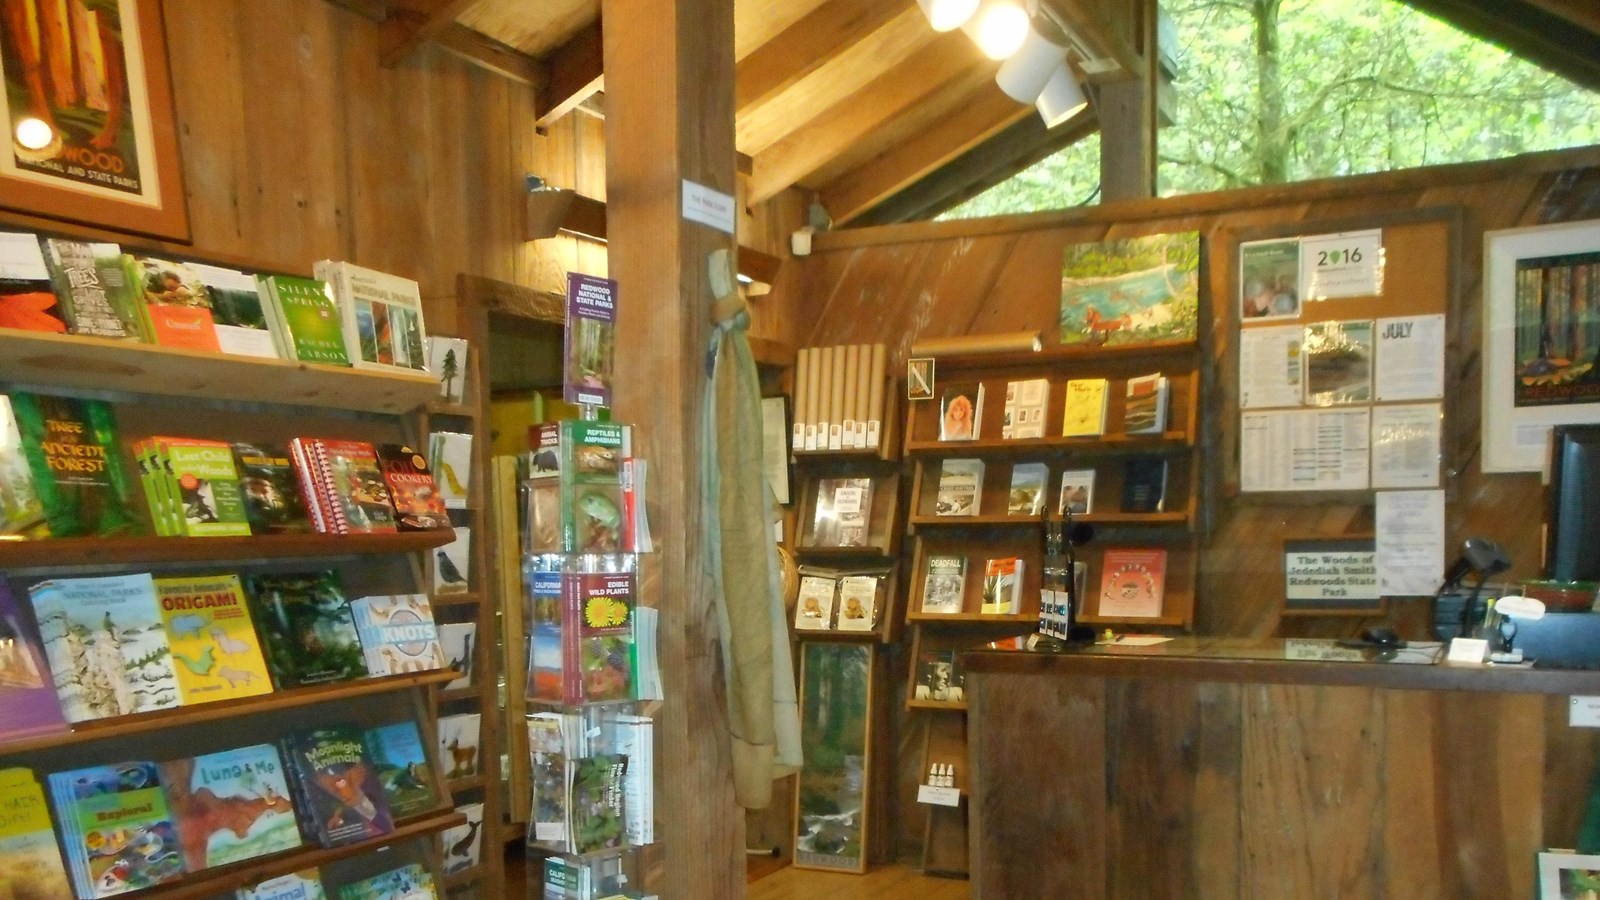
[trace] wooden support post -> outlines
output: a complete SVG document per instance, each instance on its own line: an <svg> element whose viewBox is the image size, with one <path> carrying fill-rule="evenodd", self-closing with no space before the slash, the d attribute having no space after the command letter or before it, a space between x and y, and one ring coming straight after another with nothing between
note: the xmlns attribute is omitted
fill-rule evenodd
<svg viewBox="0 0 1600 900"><path fill-rule="evenodd" d="M635 450L649 461L652 527L664 551L643 557L640 575L642 597L660 607L659 653L666 699L657 719L657 801L665 858L664 883L648 885L667 898L743 898L745 876L743 818L734 802L730 745L715 611L702 567L703 535L700 428L711 297L706 258L716 248L734 249L734 236L685 220L680 216L682 183L686 179L735 195L733 0L655 0L647 10L636 0L602 0L607 93L606 149L609 275L619 282L617 417L640 426Z"/></svg>

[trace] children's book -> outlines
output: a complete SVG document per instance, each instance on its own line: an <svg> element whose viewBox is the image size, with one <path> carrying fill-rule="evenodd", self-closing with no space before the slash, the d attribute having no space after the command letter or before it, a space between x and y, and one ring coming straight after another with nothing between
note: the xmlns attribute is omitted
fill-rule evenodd
<svg viewBox="0 0 1600 900"><path fill-rule="evenodd" d="M359 636L369 674L375 676L393 675L436 670L443 667L443 657L432 609L425 594L401 594L388 596L370 596L350 601L351 614Z"/></svg>
<svg viewBox="0 0 1600 900"><path fill-rule="evenodd" d="M1075 516L1092 514L1093 510L1093 500L1096 470L1092 469L1063 471L1058 502L1058 513L1062 515L1071 514Z"/></svg>
<svg viewBox="0 0 1600 900"><path fill-rule="evenodd" d="M368 729L365 733L366 744L392 816L399 819L431 810L437 805L439 796L432 767L429 763L417 722L406 720Z"/></svg>
<svg viewBox="0 0 1600 900"><path fill-rule="evenodd" d="M603 406L611 406L611 387L615 353L615 334L617 281L574 273L568 275L567 300L567 327L565 332L564 399L573 404Z"/></svg>
<svg viewBox="0 0 1600 900"><path fill-rule="evenodd" d="M231 445L224 442L189 438L155 437L164 467L170 466L168 494L176 498L179 506L181 534L190 537L243 536L251 533Z"/></svg>
<svg viewBox="0 0 1600 900"><path fill-rule="evenodd" d="M1073 379L1066 383L1062 435L1072 437L1097 436L1105 433L1109 391L1109 381L1103 378L1088 379Z"/></svg>
<svg viewBox="0 0 1600 900"><path fill-rule="evenodd" d="M319 870L313 867L266 880L237 890L234 896L235 900L326 900L327 896L324 890Z"/></svg>
<svg viewBox="0 0 1600 900"><path fill-rule="evenodd" d="M132 486L118 456L117 430L110 405L106 401L21 392L9 395L22 446L32 477L33 487L53 537L104 536L138 532L139 526L133 511Z"/></svg>
<svg viewBox="0 0 1600 900"><path fill-rule="evenodd" d="M922 612L937 614L954 614L963 612L967 560L961 556L940 554L927 557Z"/></svg>
<svg viewBox="0 0 1600 900"><path fill-rule="evenodd" d="M31 770L22 768L0 770L0 896L20 900L70 900L72 894L42 789Z"/></svg>
<svg viewBox="0 0 1600 900"><path fill-rule="evenodd" d="M876 626L878 597L883 579L880 575L847 575L839 579L837 629L841 631L870 631Z"/></svg>
<svg viewBox="0 0 1600 900"><path fill-rule="evenodd" d="M1007 505L1007 514L1015 516L1038 516L1042 513L1044 505L1044 495L1049 475L1048 465L1041 463L1019 463L1013 465Z"/></svg>
<svg viewBox="0 0 1600 900"><path fill-rule="evenodd" d="M824 478L819 481L814 514L811 545L819 547L861 547L867 545L873 490L872 478Z"/></svg>
<svg viewBox="0 0 1600 900"><path fill-rule="evenodd" d="M1049 394L1049 380L1043 378L1008 382L1006 393L1006 404L1001 436L1004 439L1042 438L1045 433L1045 415Z"/></svg>
<svg viewBox="0 0 1600 900"><path fill-rule="evenodd" d="M0 540L29 539L48 537L48 526L45 520L44 511L34 487L33 476L11 405L10 398L0 393Z"/></svg>
<svg viewBox="0 0 1600 900"><path fill-rule="evenodd" d="M474 650L477 627L476 623L467 623L447 623L439 626L441 648L444 660L444 668L460 672L462 676L444 685L443 690L457 690L472 687L475 655Z"/></svg>
<svg viewBox="0 0 1600 900"><path fill-rule="evenodd" d="M45 252L57 298L61 301L69 331L74 334L116 339L140 340L141 336L140 318L136 308L135 289L126 275L120 245L113 243L76 241L67 239L49 238L44 241Z"/></svg>
<svg viewBox="0 0 1600 900"><path fill-rule="evenodd" d="M447 715L438 720L438 736L441 758L446 770L446 778L452 780L475 777L478 773L480 764L479 753L480 741L481 713Z"/></svg>
<svg viewBox="0 0 1600 900"><path fill-rule="evenodd" d="M434 596L468 592L471 581L471 545L472 535L470 526L454 526L455 540L434 550L434 559L431 567Z"/></svg>
<svg viewBox="0 0 1600 900"><path fill-rule="evenodd" d="M312 529L301 495L296 474L287 449L281 445L265 444L234 443L233 450L246 515L252 534L302 533Z"/></svg>
<svg viewBox="0 0 1600 900"><path fill-rule="evenodd" d="M66 311L56 295L38 236L32 234L0 231L0 328L61 334L67 332Z"/></svg>
<svg viewBox="0 0 1600 900"><path fill-rule="evenodd" d="M53 773L47 779L76 895L81 898L101 898L153 887L184 875L185 869L176 826L169 810L156 763L140 761Z"/></svg>
<svg viewBox="0 0 1600 900"><path fill-rule="evenodd" d="M421 454L407 446L396 444L378 444L375 449L394 510L396 526L402 531L432 530L451 527L445 504L426 460Z"/></svg>
<svg viewBox="0 0 1600 900"><path fill-rule="evenodd" d="M261 294L260 285L253 275L236 270L189 262L188 267L205 287L211 301L211 315L218 345L223 353L264 358L276 358L280 356Z"/></svg>
<svg viewBox="0 0 1600 900"><path fill-rule="evenodd" d="M483 834L483 806L482 802L458 806L456 811L464 814L467 818L466 824L446 829L441 833L440 842L443 860L444 874L449 875L464 871L478 865L480 860Z"/></svg>
<svg viewBox="0 0 1600 900"><path fill-rule="evenodd" d="M937 489L935 514L941 516L975 516L979 514L985 468L984 460L978 459L947 459L942 461Z"/></svg>
<svg viewBox="0 0 1600 900"><path fill-rule="evenodd" d="M428 369L440 383L439 398L445 402L459 404L464 402L468 370L469 345L465 339L435 335L430 335L427 339L429 357Z"/></svg>
<svg viewBox="0 0 1600 900"><path fill-rule="evenodd" d="M981 384L949 387L942 394L940 406L940 420L939 441L956 441L977 440L980 436L985 386Z"/></svg>
<svg viewBox="0 0 1600 900"><path fill-rule="evenodd" d="M437 895L432 877L423 865L412 863L396 869L368 877L338 887L338 900L436 900Z"/></svg>
<svg viewBox="0 0 1600 900"><path fill-rule="evenodd" d="M1104 551L1102 562L1102 574L1097 615L1121 618L1153 618L1161 615L1167 554L1165 549L1142 549L1108 548Z"/></svg>
<svg viewBox="0 0 1600 900"><path fill-rule="evenodd" d="M148 574L48 580L29 589L62 712L72 723L172 708L180 704L180 691L152 577Z"/></svg>
<svg viewBox="0 0 1600 900"><path fill-rule="evenodd" d="M1021 595L1024 561L1017 557L990 559L986 562L983 585L981 613L997 615L1016 615L1021 613Z"/></svg>
<svg viewBox="0 0 1600 900"><path fill-rule="evenodd" d="M583 854L621 846L625 827L623 817L624 776L627 764L627 758L614 754L599 754L574 760L571 812L572 816L573 852Z"/></svg>
<svg viewBox="0 0 1600 900"><path fill-rule="evenodd" d="M141 329L147 340L158 345L213 352L221 352L209 293L197 274L184 263L129 255L125 258L129 281L133 283L142 318Z"/></svg>
<svg viewBox="0 0 1600 900"><path fill-rule="evenodd" d="M451 432L434 432L430 437L429 467L434 477L446 508L457 509L466 508L471 490L473 435Z"/></svg>
<svg viewBox="0 0 1600 900"><path fill-rule="evenodd" d="M192 872L301 847L302 840L283 764L278 749L266 743L194 757L176 759L160 764L161 779L176 827L186 868Z"/></svg>
<svg viewBox="0 0 1600 900"><path fill-rule="evenodd" d="M802 575L796 604L794 627L799 630L829 630L832 626L832 617L837 583L834 578L815 575Z"/></svg>
<svg viewBox="0 0 1600 900"><path fill-rule="evenodd" d="M347 355L354 367L367 369L425 371L427 366L423 314L419 285L412 280L344 262L322 260L314 264L315 277L326 281L340 310Z"/></svg>
<svg viewBox="0 0 1600 900"><path fill-rule="evenodd" d="M162 616L184 705L270 693L272 683L238 575L232 574L209 576L164 578L155 580Z"/></svg>
<svg viewBox="0 0 1600 900"><path fill-rule="evenodd" d="M10 741L67 731L66 725L47 663L44 646L30 609L12 594L5 580L0 577L0 709L5 711L0 718L0 747ZM0 813L0 823L4 823L4 815Z"/></svg>
<svg viewBox="0 0 1600 900"><path fill-rule="evenodd" d="M252 614L263 644L275 688L282 689L361 678L368 674L360 640L336 573L330 571L306 573L259 573L245 576L244 583Z"/></svg>
<svg viewBox="0 0 1600 900"><path fill-rule="evenodd" d="M319 279L278 275L261 278L269 318L276 320L277 330L281 335L282 355L288 359L337 366L350 366L350 358L347 353L340 311L326 282Z"/></svg>
<svg viewBox="0 0 1600 900"><path fill-rule="evenodd" d="M384 791L378 780L377 767L367 752L364 733L354 725L343 724L297 731L283 739L283 752L303 831L325 847L333 847L381 836L394 828Z"/></svg>

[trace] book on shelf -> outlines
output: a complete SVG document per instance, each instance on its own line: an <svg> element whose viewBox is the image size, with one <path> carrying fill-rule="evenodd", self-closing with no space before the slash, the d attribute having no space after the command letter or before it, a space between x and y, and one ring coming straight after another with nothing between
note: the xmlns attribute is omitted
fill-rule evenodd
<svg viewBox="0 0 1600 900"><path fill-rule="evenodd" d="M445 829L440 834L439 839L444 875L450 875L470 869L479 864L481 853L484 803L479 802L456 807L456 811L465 815L467 820L465 824Z"/></svg>
<svg viewBox="0 0 1600 900"><path fill-rule="evenodd" d="M636 603L636 582L633 573L584 573L565 576L564 590L568 619L564 626L564 692L566 702L595 702L632 699L632 658L634 651L632 622Z"/></svg>
<svg viewBox="0 0 1600 900"><path fill-rule="evenodd" d="M1128 513L1153 513L1163 511L1169 464L1166 458L1155 456L1131 456L1124 461L1124 465L1121 510Z"/></svg>
<svg viewBox="0 0 1600 900"><path fill-rule="evenodd" d="M122 576L53 579L36 584L29 590L63 716L73 723L178 707L181 695L153 579L148 573Z"/></svg>
<svg viewBox="0 0 1600 900"><path fill-rule="evenodd" d="M175 534L191 537L232 536L250 535L251 531L231 444L225 442L190 438L156 436L151 438L160 465L159 476L166 480L164 496L176 502ZM136 456L150 449L142 441L135 449Z"/></svg>
<svg viewBox="0 0 1600 900"><path fill-rule="evenodd" d="M431 567L433 588L435 596L464 593L469 590L472 558L471 553L472 529L468 526L454 526L454 538L450 543L435 549Z"/></svg>
<svg viewBox="0 0 1600 900"><path fill-rule="evenodd" d="M630 549L625 540L628 532L622 470L630 448L628 427L620 424L577 420L568 420L539 427L530 467L528 552L538 553L613 552Z"/></svg>
<svg viewBox="0 0 1600 900"><path fill-rule="evenodd" d="M1166 430L1169 388L1168 379L1158 373L1131 379L1127 382L1124 427L1125 434L1160 434Z"/></svg>
<svg viewBox="0 0 1600 900"><path fill-rule="evenodd" d="M0 748L7 742L65 732L67 727L48 665L44 645L30 608L12 593L4 578L0 578L0 708L6 712L0 719Z"/></svg>
<svg viewBox="0 0 1600 900"><path fill-rule="evenodd" d="M0 895L18 900L69 900L72 896L64 863L58 848L43 790L32 770L25 768L0 769L0 840Z"/></svg>
<svg viewBox="0 0 1600 900"><path fill-rule="evenodd" d="M184 263L155 258L126 255L124 259L129 283L133 286L133 294L140 316L138 324L145 340L161 346L217 353L222 352L213 316L211 298L197 274Z"/></svg>
<svg viewBox="0 0 1600 900"><path fill-rule="evenodd" d="M234 894L234 900L327 900L320 872L315 866L302 870L273 877L239 889Z"/></svg>
<svg viewBox="0 0 1600 900"><path fill-rule="evenodd" d="M570 717L554 712L536 712L528 715L526 724L528 741L532 799L529 814L529 838L533 842L565 851L569 846L568 810L570 806L570 787L568 777L568 759L575 755L576 723L570 723Z"/></svg>
<svg viewBox="0 0 1600 900"><path fill-rule="evenodd" d="M334 847L378 837L393 831L393 821L382 786L378 782L376 766L367 750L363 730L352 724L344 723L296 730L282 739L282 751L303 833L324 847Z"/></svg>
<svg viewBox="0 0 1600 900"><path fill-rule="evenodd" d="M382 789L391 814L394 818L399 819L429 811L437 805L440 796L417 722L408 719L366 729L363 734L367 750L375 768L377 780Z"/></svg>
<svg viewBox="0 0 1600 900"><path fill-rule="evenodd" d="M1001 437L1005 439L1018 439L1041 438L1045 433L1045 414L1048 404L1050 382L1046 379L1041 378L1007 382L1006 401Z"/></svg>
<svg viewBox="0 0 1600 900"><path fill-rule="evenodd" d="M267 314L280 341L279 354L288 360L342 367L350 367L340 309L326 282L320 279L282 275L260 276Z"/></svg>
<svg viewBox="0 0 1600 900"><path fill-rule="evenodd" d="M465 509L471 495L473 435L454 432L435 432L429 435L429 458L428 463L446 507L452 509Z"/></svg>
<svg viewBox="0 0 1600 900"><path fill-rule="evenodd" d="M1075 516L1088 515L1093 512L1093 502L1096 473L1095 469L1063 470L1060 490L1058 496L1058 514L1065 515L1069 513Z"/></svg>
<svg viewBox="0 0 1600 900"><path fill-rule="evenodd" d="M465 339L430 334L427 338L428 370L439 382L440 388L438 398L447 403L460 404L465 402L465 389L467 385L469 344Z"/></svg>
<svg viewBox="0 0 1600 900"><path fill-rule="evenodd" d="M985 469L985 465L982 459L946 459L941 462L941 466L936 498L935 514L939 516L975 516L979 514Z"/></svg>
<svg viewBox="0 0 1600 900"><path fill-rule="evenodd" d="M76 897L85 898L108 897L153 887L186 874L176 824L168 805L157 764L146 761L133 761L53 773L46 777Z"/></svg>
<svg viewBox="0 0 1600 900"><path fill-rule="evenodd" d="M611 401L616 339L615 335L617 282L610 279L569 272L566 299L567 323L563 346L564 367L563 371L564 399L573 404L610 407Z"/></svg>
<svg viewBox="0 0 1600 900"><path fill-rule="evenodd" d="M297 573L253 573L243 579L253 618L262 641L274 686L279 690L366 677L368 670L358 634L337 574L332 571Z"/></svg>
<svg viewBox="0 0 1600 900"><path fill-rule="evenodd" d="M1105 433L1109 392L1109 381L1103 378L1069 380L1066 384L1065 391L1062 435L1070 437L1097 436Z"/></svg>
<svg viewBox="0 0 1600 900"><path fill-rule="evenodd" d="M329 534L395 532L396 528L393 504L373 446L368 442L306 438L293 438L290 443L291 456L299 473L302 496L317 531Z"/></svg>
<svg viewBox="0 0 1600 900"><path fill-rule="evenodd" d="M460 677L443 686L442 690L458 690L472 687L475 656L474 647L476 640L477 623L467 622L465 623L448 623L439 626L441 648L443 655L445 668L461 673Z"/></svg>
<svg viewBox="0 0 1600 900"><path fill-rule="evenodd" d="M312 528L300 491L298 479L287 448L276 444L233 443L232 447L247 519L253 534L306 533Z"/></svg>
<svg viewBox="0 0 1600 900"><path fill-rule="evenodd" d="M624 777L625 843L634 846L644 846L655 842L654 815L654 721L650 717L617 712L604 714L602 726L614 751L626 758L627 768Z"/></svg>
<svg viewBox="0 0 1600 900"><path fill-rule="evenodd" d="M118 458L117 430L111 407L106 401L18 391L10 395L11 405L33 486L52 537L105 536L139 532L140 527L133 511L132 489Z"/></svg>
<svg viewBox="0 0 1600 900"><path fill-rule="evenodd" d="M857 386L862 384L861 345L846 345L842 347L845 359L844 374L844 404L840 413L841 429L841 449L855 449L858 445L858 405ZM860 436L864 445L864 426L860 431Z"/></svg>
<svg viewBox="0 0 1600 900"><path fill-rule="evenodd" d="M373 677L439 670L443 667L443 655L431 605L424 593L367 596L350 601L351 616L358 634L368 672Z"/></svg>
<svg viewBox="0 0 1600 900"><path fill-rule="evenodd" d="M883 441L883 428L885 412L885 386L887 351L884 343L871 344L869 350L867 400L867 424L866 445L867 449L878 449Z"/></svg>
<svg viewBox="0 0 1600 900"><path fill-rule="evenodd" d="M223 353L262 358L279 358L279 338L274 335L261 293L261 286L253 275L238 270L190 262L187 267L193 272L210 296L212 321L217 343Z"/></svg>
<svg viewBox="0 0 1600 900"><path fill-rule="evenodd" d="M422 304L418 284L412 280L341 261L321 260L313 265L314 277L325 282L339 310L346 353L352 367L382 371L425 371L427 364Z"/></svg>
<svg viewBox="0 0 1600 900"><path fill-rule="evenodd" d="M841 631L852 631L867 632L873 630L877 622L880 589L884 579L882 575L872 574L842 575L838 580L838 602L837 629Z"/></svg>
<svg viewBox="0 0 1600 900"><path fill-rule="evenodd" d="M967 558L958 555L936 554L927 557L922 604L922 612L933 614L957 614L962 612L967 568Z"/></svg>
<svg viewBox="0 0 1600 900"><path fill-rule="evenodd" d="M964 441L980 439L985 389L983 383L974 385L948 386L941 395L939 441Z"/></svg>
<svg viewBox="0 0 1600 900"><path fill-rule="evenodd" d="M988 615L1017 615L1021 613L1021 600L1024 560L1018 557L1005 557L986 560L980 613Z"/></svg>
<svg viewBox="0 0 1600 900"><path fill-rule="evenodd" d="M958 655L954 650L931 650L922 652L918 660L918 677L913 692L913 699L922 701L946 703L964 702L964 689L960 682Z"/></svg>
<svg viewBox="0 0 1600 900"><path fill-rule="evenodd" d="M446 766L445 777L450 780L456 780L474 777L480 772L481 713L464 713L440 717L438 721L438 739L441 762Z"/></svg>
<svg viewBox="0 0 1600 900"><path fill-rule="evenodd" d="M801 575L796 604L794 626L797 630L826 630L831 629L837 586L835 578L817 575Z"/></svg>
<svg viewBox="0 0 1600 900"><path fill-rule="evenodd" d="M238 575L224 575L157 578L154 582L183 705L260 695L272 691L271 680Z"/></svg>
<svg viewBox="0 0 1600 900"><path fill-rule="evenodd" d="M627 759L619 754L596 754L575 760L570 808L572 819L573 853L584 854L622 846L625 834L623 803Z"/></svg>
<svg viewBox="0 0 1600 900"><path fill-rule="evenodd" d="M261 744L193 757L178 758L159 764L161 780L176 827L186 869L193 872L293 849L303 844L280 752L273 745Z"/></svg>
<svg viewBox="0 0 1600 900"><path fill-rule="evenodd" d="M1008 494L1007 513L1014 516L1039 516L1044 510L1044 496L1049 476L1048 464L1041 463L1019 463L1012 466L1011 481Z"/></svg>
<svg viewBox="0 0 1600 900"><path fill-rule="evenodd" d="M43 244L52 282L70 334L141 341L140 315L136 307L135 286L131 284L123 266L121 247L117 243L80 241L58 238L45 238Z"/></svg>
<svg viewBox="0 0 1600 900"><path fill-rule="evenodd" d="M420 863L409 863L394 869L341 884L336 889L336 900L435 900L439 896L431 874Z"/></svg>
<svg viewBox="0 0 1600 900"><path fill-rule="evenodd" d="M450 522L446 506L427 461L422 455L407 445L380 442L374 447L393 508L395 523L399 531L417 531L449 528Z"/></svg>
<svg viewBox="0 0 1600 900"><path fill-rule="evenodd" d="M63 334L68 330L66 309L57 296L39 238L34 234L0 231L0 328Z"/></svg>
<svg viewBox="0 0 1600 900"><path fill-rule="evenodd" d="M1163 549L1107 548L1103 553L1098 615L1117 618L1154 618L1161 616L1164 593L1167 551Z"/></svg>
<svg viewBox="0 0 1600 900"><path fill-rule="evenodd" d="M0 394L0 540L33 539L49 536L42 505L35 490L33 476L8 395Z"/></svg>
<svg viewBox="0 0 1600 900"><path fill-rule="evenodd" d="M868 547L870 518L873 495L873 481L869 478L827 478L819 480L810 546L819 547Z"/></svg>

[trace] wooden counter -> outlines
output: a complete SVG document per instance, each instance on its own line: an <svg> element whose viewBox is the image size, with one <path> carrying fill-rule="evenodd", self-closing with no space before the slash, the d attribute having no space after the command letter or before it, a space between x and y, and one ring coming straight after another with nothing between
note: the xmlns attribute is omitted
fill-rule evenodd
<svg viewBox="0 0 1600 900"><path fill-rule="evenodd" d="M1547 846L1572 846L1581 823L1600 746L1600 730L1567 727L1569 694L1600 694L1600 673L1288 660L1285 641L1181 639L1152 648L1103 646L1059 654L988 650L966 653L971 786L970 862L974 898L1282 898L1531 898L1534 852Z"/></svg>

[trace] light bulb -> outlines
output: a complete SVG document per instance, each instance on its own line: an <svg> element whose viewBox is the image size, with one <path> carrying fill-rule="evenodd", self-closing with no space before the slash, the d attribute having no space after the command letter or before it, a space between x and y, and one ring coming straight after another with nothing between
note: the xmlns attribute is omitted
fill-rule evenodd
<svg viewBox="0 0 1600 900"><path fill-rule="evenodd" d="M1022 45L1028 34L1030 23L1027 13L1019 6L1010 2L1000 2L987 7L977 22L975 38L980 49L990 59L1003 60L1015 53Z"/></svg>
<svg viewBox="0 0 1600 900"><path fill-rule="evenodd" d="M26 150L38 151L48 147L54 139L54 132L50 125L42 120L35 117L27 117L18 122L15 129L15 135L17 143Z"/></svg>
<svg viewBox="0 0 1600 900"><path fill-rule="evenodd" d="M934 30L940 32L946 32L961 27L975 12L979 4L979 0L918 0L919 4Z"/></svg>

